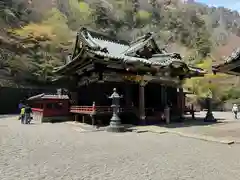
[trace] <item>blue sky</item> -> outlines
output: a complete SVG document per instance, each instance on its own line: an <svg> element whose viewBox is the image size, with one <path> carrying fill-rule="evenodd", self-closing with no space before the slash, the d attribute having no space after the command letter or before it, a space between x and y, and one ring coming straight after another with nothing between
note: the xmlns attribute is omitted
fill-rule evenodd
<svg viewBox="0 0 240 180"><path fill-rule="evenodd" d="M230 9L240 11L240 0L195 0L198 2L204 3L209 5L212 6L223 6Z"/></svg>

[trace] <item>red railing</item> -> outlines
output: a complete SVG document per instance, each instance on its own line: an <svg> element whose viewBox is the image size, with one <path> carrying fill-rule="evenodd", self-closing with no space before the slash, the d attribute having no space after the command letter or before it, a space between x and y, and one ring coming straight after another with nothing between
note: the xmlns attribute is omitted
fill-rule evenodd
<svg viewBox="0 0 240 180"><path fill-rule="evenodd" d="M70 108L70 112L73 113L87 114L96 113L108 113L112 112L112 110L111 106L71 106ZM120 108L119 111L122 112L133 111L135 110L134 107L123 107L125 108Z"/></svg>
<svg viewBox="0 0 240 180"><path fill-rule="evenodd" d="M33 112L43 112L43 109L37 108L31 108Z"/></svg>
<svg viewBox="0 0 240 180"><path fill-rule="evenodd" d="M94 112L94 107L92 106L71 106L70 108L70 112L73 113L79 113L90 114L90 113Z"/></svg>
<svg viewBox="0 0 240 180"><path fill-rule="evenodd" d="M43 109L37 108L32 108L33 118L34 122L38 122L41 123L43 118Z"/></svg>

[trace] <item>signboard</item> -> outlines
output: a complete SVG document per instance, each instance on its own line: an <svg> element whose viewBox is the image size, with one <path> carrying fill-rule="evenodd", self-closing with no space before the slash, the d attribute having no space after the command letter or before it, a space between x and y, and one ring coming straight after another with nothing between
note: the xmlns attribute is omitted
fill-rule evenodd
<svg viewBox="0 0 240 180"><path fill-rule="evenodd" d="M146 75L142 76L138 75L127 75L123 76L123 79L136 82L140 82L141 80L149 82L150 81L154 80L156 82L172 82L178 84L180 83L180 80L179 79L167 76L156 76Z"/></svg>
<svg viewBox="0 0 240 180"><path fill-rule="evenodd" d="M142 76L136 75L124 75L123 78L124 79L129 81L140 82L142 78Z"/></svg>
<svg viewBox="0 0 240 180"><path fill-rule="evenodd" d="M103 81L112 82L122 82L123 80L121 76L116 73L103 73Z"/></svg>

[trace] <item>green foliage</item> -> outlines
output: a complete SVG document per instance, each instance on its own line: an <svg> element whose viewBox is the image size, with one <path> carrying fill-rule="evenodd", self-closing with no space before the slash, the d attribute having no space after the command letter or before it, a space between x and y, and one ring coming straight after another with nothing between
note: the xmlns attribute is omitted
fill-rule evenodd
<svg viewBox="0 0 240 180"><path fill-rule="evenodd" d="M93 22L93 11L88 4L84 2L80 2L77 0L69 0L69 8L70 12L68 18L68 23L69 27L75 30L79 29L80 26L91 26L91 25Z"/></svg>
<svg viewBox="0 0 240 180"><path fill-rule="evenodd" d="M94 3L92 6L94 9L94 16L93 14L94 21L96 25L97 28L106 28L110 25L111 17L109 15L109 9L103 6L101 2L96 2L98 3Z"/></svg>
<svg viewBox="0 0 240 180"><path fill-rule="evenodd" d="M0 3L0 26L3 21L6 25L5 29L11 27L11 38L14 37L14 40L25 53L19 54L12 49L12 55L7 58L7 61L1 62L0 67L9 71L16 77L21 74L35 79L42 82L50 80L53 76L52 72L53 68L62 64L62 60L65 53L72 48L72 42L77 30L82 26L86 26L96 30L104 32L122 39L129 40L150 31L156 32L159 42L171 44L176 44L185 48L191 53L191 57L185 57L192 64L199 62L204 62L198 65L210 70L208 57L215 45L220 45L227 40L228 35L232 33L239 35L240 19L239 15L223 8L210 8L197 4L182 4L178 1L136 0L138 1L122 0L89 1L71 0L58 0L55 7L46 7L48 12L37 11L33 4L29 5L27 1L10 0L2 0ZM200 97L205 95L209 88L212 90L215 97L222 93L216 85L215 81L221 80L222 76L213 76L209 74L204 79L198 78L186 81L186 83L192 91ZM5 49L0 46L0 50ZM159 45L164 47L164 44Z"/></svg>
<svg viewBox="0 0 240 180"><path fill-rule="evenodd" d="M200 68L202 68L209 72L208 74L207 74L203 77L199 77L188 79L185 82L184 87L197 96L197 99L206 98L209 94L210 90L212 94L212 98L217 101L220 101L222 97L223 97L225 93L225 89L223 88L219 88L221 85L221 81L228 76L224 74L218 74L214 75L211 71L212 65L212 61L210 58L206 58L200 63L196 65Z"/></svg>
<svg viewBox="0 0 240 180"><path fill-rule="evenodd" d="M10 69L14 70L15 73L20 73L25 72L25 75L29 77L31 73L31 79L41 82L46 82L50 80L53 76L53 71L54 67L61 65L61 53L64 49L64 45L72 38L72 33L67 24L68 20L66 16L61 13L58 9L54 8L46 14L45 17L41 23L31 23L21 28L11 31L11 34L17 38L19 42L22 46L27 47L29 51L28 54L22 55L18 58L17 56L11 59L8 59Z"/></svg>
<svg viewBox="0 0 240 180"><path fill-rule="evenodd" d="M148 12L143 10L139 10L141 11L138 11L137 15L136 15L139 22L140 23L144 24L145 23L149 22L150 17L151 19L151 14Z"/></svg>
<svg viewBox="0 0 240 180"><path fill-rule="evenodd" d="M211 47L210 35L209 32L207 32L204 20L196 14L196 12L190 9L185 10L179 9L180 10L169 11L165 12L167 16L163 16L161 25L163 25L164 29L174 32L172 36L173 41L178 41L184 45L190 48L192 48L196 50L198 56L202 58L207 56L208 53L210 53Z"/></svg>
<svg viewBox="0 0 240 180"><path fill-rule="evenodd" d="M41 25L42 26L47 25L50 29L51 27L51 33L55 38L53 39L59 43L63 43L69 41L71 38L72 33L67 25L68 21L67 17L57 9L55 8L53 8L46 16Z"/></svg>
<svg viewBox="0 0 240 180"><path fill-rule="evenodd" d="M239 99L240 97L240 92L239 88L235 88L233 87L231 88L224 92L224 93L221 98L223 102L224 101L231 99Z"/></svg>

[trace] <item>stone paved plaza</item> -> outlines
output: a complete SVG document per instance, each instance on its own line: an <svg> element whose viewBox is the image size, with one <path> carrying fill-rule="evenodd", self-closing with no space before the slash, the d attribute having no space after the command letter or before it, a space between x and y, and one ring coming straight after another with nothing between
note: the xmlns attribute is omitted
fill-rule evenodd
<svg viewBox="0 0 240 180"><path fill-rule="evenodd" d="M207 142L194 139L181 137L171 134L136 133L132 132L120 134L115 134L104 132L79 132L73 129L73 126L64 123L58 124L46 124L22 125L11 116L10 118L0 118L0 180L52 180L72 180L156 180L237 180L240 176L240 145L236 144L229 146L229 145Z"/></svg>

